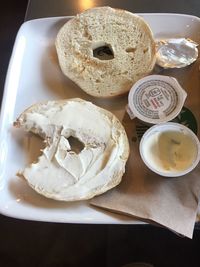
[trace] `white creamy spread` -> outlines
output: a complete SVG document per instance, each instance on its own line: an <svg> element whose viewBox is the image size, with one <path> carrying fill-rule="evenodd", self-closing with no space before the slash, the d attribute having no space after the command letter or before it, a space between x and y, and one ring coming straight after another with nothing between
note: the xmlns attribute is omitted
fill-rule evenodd
<svg viewBox="0 0 200 267"><path fill-rule="evenodd" d="M39 129L33 132L42 132L42 136L46 137L47 145L37 163L32 164L24 169L23 174L33 188L40 193L48 197L60 200L69 200L86 199L91 197L97 193L103 192L119 183L125 170L126 159L123 159L124 149L124 132L116 128L116 119L105 114L99 111L97 107L88 102L82 102L70 101L62 106L52 106L51 101L40 110L26 113L25 120L25 126L26 130ZM67 139L72 136L84 144L84 148L78 154L71 150L71 145Z"/></svg>
<svg viewBox="0 0 200 267"><path fill-rule="evenodd" d="M169 130L164 132L154 132L145 139L144 144L144 150L143 148L144 157L148 162L148 164L158 171L163 172L173 172L177 173L185 170L189 168L195 160L197 156L198 151L197 150L197 146L194 141L189 134L179 131L173 131Z"/></svg>

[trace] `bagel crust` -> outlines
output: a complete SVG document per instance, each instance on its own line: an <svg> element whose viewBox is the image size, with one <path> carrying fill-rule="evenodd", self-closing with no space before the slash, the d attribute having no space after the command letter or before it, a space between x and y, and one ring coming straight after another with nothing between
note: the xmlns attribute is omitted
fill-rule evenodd
<svg viewBox="0 0 200 267"><path fill-rule="evenodd" d="M23 176L31 187L40 194L53 199L65 201L72 201L89 199L95 196L103 193L119 184L125 171L125 165L129 155L129 145L126 133L122 125L116 117L110 112L95 105L90 102L79 99L67 99L69 100L52 101L36 104L25 110L19 117L14 124L16 126L39 135L45 139L46 146L43 151L37 162L31 164L17 175ZM71 136L83 144L83 148L80 152L75 152L72 147L69 140Z"/></svg>
<svg viewBox="0 0 200 267"><path fill-rule="evenodd" d="M138 80L151 72L155 64L155 59L156 51L152 31L142 17L136 15L124 10L107 7L97 7L85 11L70 20L59 30L55 43L59 62L62 72L79 86L83 90L90 95L98 97L110 97L120 95L128 92L133 84ZM105 55L109 49L108 55L112 54L111 58L100 58L95 56L95 50L104 48L103 54Z"/></svg>

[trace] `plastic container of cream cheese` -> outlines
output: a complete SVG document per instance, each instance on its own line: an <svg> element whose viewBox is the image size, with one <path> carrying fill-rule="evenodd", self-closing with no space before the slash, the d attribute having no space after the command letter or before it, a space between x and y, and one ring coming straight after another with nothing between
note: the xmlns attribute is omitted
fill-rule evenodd
<svg viewBox="0 0 200 267"><path fill-rule="evenodd" d="M179 123L167 122L168 123L158 124L151 127L145 132L140 142L140 153L141 157L148 168L154 172L162 176L172 177L181 176L186 174L190 172L196 167L199 162L200 158L200 144L198 139L196 135L187 127Z"/></svg>
<svg viewBox="0 0 200 267"><path fill-rule="evenodd" d="M180 112L184 104L187 94L183 89L175 78L169 76L159 75L150 75L141 79L134 84L129 93L128 100L128 106L127 111L131 119L136 117L140 120L148 124L157 124L167 122L173 120Z"/></svg>

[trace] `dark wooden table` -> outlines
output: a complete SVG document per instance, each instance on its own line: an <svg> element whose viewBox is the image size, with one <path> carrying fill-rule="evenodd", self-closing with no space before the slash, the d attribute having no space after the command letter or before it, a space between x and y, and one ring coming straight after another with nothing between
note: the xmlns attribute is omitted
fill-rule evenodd
<svg viewBox="0 0 200 267"><path fill-rule="evenodd" d="M42 17L61 16L65 16L74 15L88 8L96 6L110 6L112 7L126 9L132 12L139 13L152 13L156 12L163 13L180 13L189 14L193 15L200 16L200 0L170 0L166 1L154 0L101 0L56 0L47 0L43 1L39 0L30 0L27 10L26 17L25 19L28 20Z"/></svg>
<svg viewBox="0 0 200 267"><path fill-rule="evenodd" d="M194 232L193 240L191 240L179 237L167 230L149 225L88 225L47 223L26 221L10 218L0 215L0 266L21 266L38 267L54 266L59 267L64 266L69 267L73 266L118 267L131 262L148 262L152 264L156 267L169 267L186 266L195 267L199 266L200 231L197 226ZM2 92L9 59L16 34L19 27L24 19L29 20L42 17L73 15L89 7L96 6L106 5L119 8L123 8L133 12L165 12L190 14L200 16L200 0L170 0L166 1L152 0L128 0L120 1L112 0L108 1L98 0L94 1L90 0L70 0L30 0L28 6L26 13L27 1L25 0L18 1L10 0L1 5L4 7L0 9L0 16L1 20L0 27L1 39L0 43L1 73L0 88Z"/></svg>

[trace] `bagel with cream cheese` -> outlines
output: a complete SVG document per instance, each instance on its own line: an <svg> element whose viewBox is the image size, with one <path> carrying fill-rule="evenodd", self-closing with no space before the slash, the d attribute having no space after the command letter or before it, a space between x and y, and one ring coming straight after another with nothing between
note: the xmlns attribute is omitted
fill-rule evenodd
<svg viewBox="0 0 200 267"><path fill-rule="evenodd" d="M19 175L24 177L30 186L40 194L53 199L65 201L72 201L88 199L103 193L119 184L125 171L125 166L129 153L129 145L126 133L122 125L116 117L110 112L95 105L90 102L79 99L67 99L69 100L52 101L36 104L30 107L23 112L14 123L14 126L19 127L39 135L45 139L46 146L43 151L37 162L26 167ZM78 152L73 151L68 138L73 137L83 144L83 149Z"/></svg>
<svg viewBox="0 0 200 267"><path fill-rule="evenodd" d="M143 18L127 11L108 7L97 7L85 11L71 19L60 29L57 35L55 44L59 62L62 72L88 94L97 97L108 97L117 96L128 92L134 83L138 80L151 72L155 64L156 53L154 40L152 32L150 28Z"/></svg>

